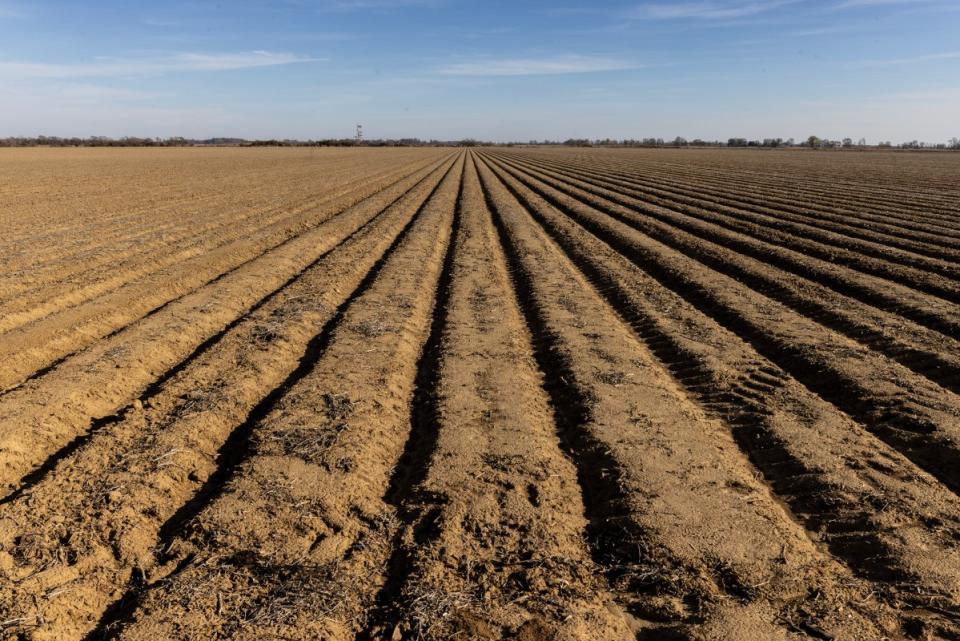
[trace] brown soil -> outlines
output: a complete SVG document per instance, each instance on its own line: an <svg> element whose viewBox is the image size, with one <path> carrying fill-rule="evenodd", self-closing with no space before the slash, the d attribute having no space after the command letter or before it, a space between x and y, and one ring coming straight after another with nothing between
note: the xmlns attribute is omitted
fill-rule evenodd
<svg viewBox="0 0 960 641"><path fill-rule="evenodd" d="M12 150L0 155L0 520L0 638L13 641L125 639L547 640L960 640L960 193L954 180L960 159L944 154L530 149L484 150Z"/></svg>

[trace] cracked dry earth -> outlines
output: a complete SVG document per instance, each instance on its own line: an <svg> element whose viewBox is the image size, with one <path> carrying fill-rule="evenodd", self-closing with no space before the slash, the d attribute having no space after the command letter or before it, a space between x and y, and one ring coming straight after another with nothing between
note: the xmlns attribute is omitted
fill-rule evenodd
<svg viewBox="0 0 960 641"><path fill-rule="evenodd" d="M6 150L0 156L0 638L6 641L283 639L366 640L959 640L960 632L960 155L526 148L364 149Z"/></svg>

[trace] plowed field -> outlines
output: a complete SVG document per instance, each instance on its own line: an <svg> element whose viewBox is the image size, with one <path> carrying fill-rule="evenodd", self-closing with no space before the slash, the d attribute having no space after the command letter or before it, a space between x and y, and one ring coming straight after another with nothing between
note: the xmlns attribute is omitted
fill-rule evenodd
<svg viewBox="0 0 960 641"><path fill-rule="evenodd" d="M960 154L508 149L353 149L9 150L0 154L0 637L7 640L557 640L960 640Z"/></svg>

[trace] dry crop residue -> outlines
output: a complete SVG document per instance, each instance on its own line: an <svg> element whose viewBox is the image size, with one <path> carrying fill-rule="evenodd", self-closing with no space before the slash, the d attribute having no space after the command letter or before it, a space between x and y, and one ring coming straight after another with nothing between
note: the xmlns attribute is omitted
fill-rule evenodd
<svg viewBox="0 0 960 641"><path fill-rule="evenodd" d="M960 640L960 191L954 154L479 148L475 149L339 149L11 150L0 155L0 513L0 639L7 641L190 639L482 640Z"/></svg>

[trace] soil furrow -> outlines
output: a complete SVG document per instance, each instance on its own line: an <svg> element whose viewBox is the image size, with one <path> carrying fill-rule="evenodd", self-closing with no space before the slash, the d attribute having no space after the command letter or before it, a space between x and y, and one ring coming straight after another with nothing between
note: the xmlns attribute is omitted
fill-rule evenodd
<svg viewBox="0 0 960 641"><path fill-rule="evenodd" d="M960 257L960 249L948 246L932 246L918 243L915 231L907 238L903 237L904 230L899 230L899 235L883 235L841 225L834 228L829 221L819 217L812 217L772 208L767 204L744 195L739 198L722 198L711 191L706 193L657 178L641 182L617 180L607 174L577 165L534 163L533 167L551 171L552 175L587 181L589 185L612 191L616 195L627 195L656 204L674 205L678 203L694 207L690 211L707 211L700 218L717 222L731 229L743 231L767 241L788 238L806 239L853 252L848 260L859 263L858 254L938 274L956 280L960 277L956 262ZM516 162L531 166L525 159L511 158ZM721 213L730 218L711 215Z"/></svg>
<svg viewBox="0 0 960 641"><path fill-rule="evenodd" d="M590 171L593 175L630 186L664 188L682 193L739 206L746 205L759 212L769 211L777 216L784 216L791 220L819 225L848 233L867 234L869 238L891 239L915 247L943 248L953 252L960 250L960 232L908 220L869 214L859 208L845 209L826 206L815 200L793 200L782 198L782 192L762 189L757 184L745 184L700 176L685 180L683 175L647 166L642 173L623 172L623 165L614 163L602 165L553 161L556 166Z"/></svg>
<svg viewBox="0 0 960 641"><path fill-rule="evenodd" d="M960 451L960 398L890 361L759 294L730 278L712 270L615 219L542 186L537 193L550 195L549 201L621 252L668 287L728 328L802 383L859 421L881 439L897 448L956 492L960 490L960 471L952 462ZM530 189L513 179L523 198Z"/></svg>
<svg viewBox="0 0 960 641"><path fill-rule="evenodd" d="M641 179L643 175L668 176L682 183L690 182L695 183L702 182L722 189L727 187L742 191L761 195L770 202L779 202L783 199L793 203L802 203L847 217L855 222L880 220L899 226L923 225L927 231L941 234L945 238L960 239L960 232L955 223L955 217L945 213L935 214L913 202L907 205L897 201L896 195L890 195L883 199L868 201L872 187L860 183L855 191L849 191L840 201L842 191L835 188L828 192L809 190L809 174L804 174L802 180L796 180L796 175L770 182L759 174L746 180L739 180L734 171L727 167L720 171L704 172L690 165L685 166L659 162L652 164L645 162L624 173L624 165L619 163L600 165L628 178ZM798 168L792 166L791 171L795 172Z"/></svg>
<svg viewBox="0 0 960 641"><path fill-rule="evenodd" d="M91 343L110 339L147 318L163 312L169 307L208 287L213 286L235 273L247 268L278 250L299 240L298 235L293 235L272 248L244 260L197 287L189 288L185 292L170 299L129 322L114 329L101 338L87 337ZM22 381L0 392L0 398L26 384L42 377L84 351L84 346L63 355L25 377ZM367 185L350 196L351 201L359 199L353 206L378 195L378 185ZM379 192L383 193L404 181L403 176L382 186ZM331 219L352 208L344 203L340 203L344 208L330 215L325 222L329 223ZM304 232L311 232L310 226L300 229ZM404 176L409 179L418 172ZM324 226L322 221L317 227Z"/></svg>
<svg viewBox="0 0 960 641"><path fill-rule="evenodd" d="M342 167L319 175L301 185L296 182L301 172L292 171L285 174L275 170L257 177L267 184L250 179L241 189L189 198L166 197L147 213L141 211L135 216L107 213L71 231L73 243L45 248L39 238L30 238L31 252L21 252L23 260L19 267L11 263L3 281L10 281L0 286L4 301L5 321L9 322L10 308L23 307L25 299L38 295L41 289L63 288L65 282L74 286L66 290L67 298L76 297L76 284L88 285L103 278L116 279L133 258L149 257L153 248L160 247L168 249L177 246L177 238L202 239L203 234L223 235L208 229L212 225L227 223L238 231L243 230L245 219L263 226L278 214L295 213L323 198L356 190L365 180L382 181L391 173L400 174L395 167L380 167L381 171L357 180L355 175L365 173L357 163L344 163ZM284 198L265 201L261 193L283 193ZM51 293L46 303L65 303ZM80 249L73 245L88 240L88 247ZM209 181L201 187L208 190L207 185L217 181ZM183 180L184 185L198 185ZM138 193L136 198L141 199L146 195Z"/></svg>
<svg viewBox="0 0 960 641"><path fill-rule="evenodd" d="M115 414L167 371L208 346L205 341L222 333L232 321L260 305L328 251L371 220L385 208L394 205L431 175L439 176L443 167L419 174L351 208L325 226L298 237L282 249L219 281L213 289L196 292L117 334L110 340L102 341L43 376L5 395L0 401L0 483L13 490L18 480L76 437L88 431L97 418Z"/></svg>
<svg viewBox="0 0 960 641"><path fill-rule="evenodd" d="M810 392L742 341L600 240L543 201L529 202L531 214L564 250L692 396L727 423L737 441L776 492L815 536L856 572L872 582L879 595L902 612L904 627L939 630L946 639L960 627L960 609L953 606L960 591L960 569L954 552L960 531L957 497L945 492L936 480L919 472L902 454L878 444L869 433Z"/></svg>
<svg viewBox="0 0 960 641"><path fill-rule="evenodd" d="M412 150L401 152L400 159L387 154L365 159L344 151L318 155L300 152L265 163L245 151L220 149L206 154L150 153L131 163L139 154L128 150L119 157L107 151L102 159L87 158L69 164L80 173L79 180L69 181L62 173L69 161L61 155L48 170L17 176L33 163L21 162L5 167L14 189L2 197L2 216L6 233L1 241L0 260L5 268L0 275L0 292L20 291L20 287L63 267L84 269L88 258L124 258L123 246L128 243L139 244L204 225L210 220L231 217L236 211L274 211L279 205L310 201L330 188L358 183L357 176L386 175L408 160L411 166L429 159L433 151Z"/></svg>
<svg viewBox="0 0 960 641"><path fill-rule="evenodd" d="M175 233L152 234L151 238L124 243L116 241L110 243L111 252L100 252L92 257L72 256L63 258L64 265L42 281L31 283L32 287L16 292L15 297L0 304L0 332L6 332L56 312L79 305L178 263L218 249L242 238L249 243L249 237L268 227L276 227L292 235L326 219L331 213L323 208L325 203L333 202L359 190L359 195L378 184L388 185L391 180L399 180L412 172L396 170L352 181L344 186L315 194L303 202L286 202L269 210L255 210L218 216L212 213L205 218L204 224L184 225ZM323 213L323 217L312 219L303 215L312 211Z"/></svg>
<svg viewBox="0 0 960 641"><path fill-rule="evenodd" d="M462 164L458 162L390 253L380 257L378 273L341 306L339 317L326 325L323 349L307 363L271 409L250 425L245 455L210 501L165 540L157 553L164 564L142 585L135 585L89 638L172 639L352 638L377 590L375 582L388 552L395 517L381 499L408 432L408 409L413 390L414 364L424 340L437 282L450 231L451 206Z"/></svg>
<svg viewBox="0 0 960 641"><path fill-rule="evenodd" d="M869 604L866 615L852 604L871 601L843 567L821 553L759 482L724 427L691 404L653 357L550 242L538 232L505 187L484 167L481 174L519 291L519 299L539 345L543 370L553 374L547 384L555 401L565 404L560 434L579 468L596 556L608 569L614 587L634 598L628 608L648 626L637 638L793 638L804 627L817 630L856 629L862 638L882 638L893 623L881 605ZM845 604L856 621L833 619L834 608L823 609L809 601L811 588ZM736 536L723 534L729 526L737 529Z"/></svg>
<svg viewBox="0 0 960 641"><path fill-rule="evenodd" d="M372 149L348 148L35 149L0 152L0 600L1 641L307 641L667 641L773 640L960 641L960 190L955 183L960 154L865 151L580 148L540 145Z"/></svg>
<svg viewBox="0 0 960 641"><path fill-rule="evenodd" d="M835 221L847 228L863 228L891 233L900 238L909 233L919 240L955 250L960 246L960 231L918 223L916 218L909 219L869 214L862 201L855 202L845 208L832 207L821 198L797 191L798 199L784 198L785 193L797 187L798 182L788 186L783 184L767 189L754 182L739 182L728 175L713 177L680 172L658 165L627 171L628 164L621 162L598 163L549 158L549 162L566 167L578 169L590 168L595 174L610 180L622 180L634 186L661 186L665 184L688 192L711 197L726 195L735 203L754 203L781 213L790 212L815 222L827 220ZM752 194L763 198L751 198Z"/></svg>
<svg viewBox="0 0 960 641"><path fill-rule="evenodd" d="M382 501L385 506L389 506L396 522L391 532L391 551L382 561L379 587L362 629L358 631L357 639L403 634L390 600L397 598L410 569L411 561L402 538L412 530L414 539L419 539L423 532L416 525L416 507L410 504L420 484L427 476L429 462L436 449L439 437L438 422L437 391L440 357L449 310L449 303L454 265L461 235L462 203L467 156L453 205L449 243L439 276L424 344L417 359L409 412L409 431L396 465L392 469Z"/></svg>
<svg viewBox="0 0 960 641"><path fill-rule="evenodd" d="M256 263L264 257L294 244L363 199L392 186L389 181L385 184L364 185L359 192L327 203L316 211L303 213L295 218L304 218L291 228L277 222L255 234L157 272L139 281L129 283L116 290L3 334L3 343L0 348L3 365L0 369L0 389L6 390L21 383L32 374L100 339L106 338L140 319L148 317L194 293Z"/></svg>
<svg viewBox="0 0 960 641"><path fill-rule="evenodd" d="M880 353L953 392L960 392L960 343L928 328L917 325L899 316L849 298L815 282L772 267L768 264L725 248L721 245L679 234L672 236L657 235L657 240L665 240L669 245L719 272L734 278L767 296L875 351ZM607 201L600 201L607 204L608 213L618 213L616 205Z"/></svg>
<svg viewBox="0 0 960 641"><path fill-rule="evenodd" d="M351 302L368 290L396 249L408 240L421 219L424 206L443 182L437 174L330 252L255 313L250 315L203 357L193 362L144 404L140 403L54 468L42 482L2 508L0 522L10 524L0 536L1 545L15 564L10 577L15 588L2 596L4 617L24 618L33 634L55 629L60 638L79 638L91 631L99 618L106 622L118 616L131 601L124 594L164 575L153 556L169 547L181 525L218 498L225 483L248 456L256 426L296 384L311 372ZM71 515L71 527L40 520L35 507L40 504L65 517ZM453 169L448 163L447 183Z"/></svg>
<svg viewBox="0 0 960 641"><path fill-rule="evenodd" d="M214 222L240 211L269 213L282 210L284 206L273 197L272 186L291 199L287 204L306 204L335 189L356 187L362 180L377 179L397 170L397 163L386 157L368 163L360 159L351 160L342 157L330 163L324 161L319 165L281 168L279 164L266 169L262 166L250 171L213 172L199 181L185 180L179 171L190 166L182 162L166 168L175 178L170 182L151 180L149 186L136 186L132 190L125 184L118 189L124 194L131 192L137 197L118 208L116 203L106 211L91 217L86 207L78 207L76 213L86 234L72 239L66 247L62 247L63 233L69 226L58 228L48 225L39 229L30 225L19 231L27 232L37 247L35 252L18 252L11 256L4 254L4 265L12 269L19 269L39 261L44 263L39 275L66 262L81 262L76 267L82 268L87 265L77 259L113 252L114 246L153 240L166 234L188 232L198 224ZM71 192L78 187L57 182L60 190L45 195L50 201L59 197L77 202L88 195ZM0 240L4 248L17 246L16 237ZM261 192L262 186L253 178L270 182L271 191ZM413 164L430 158L421 153L419 158L410 158ZM27 263L15 263L12 258L23 258ZM108 194L118 191L114 184ZM64 218L61 213L57 218L61 224ZM198 178L195 172L189 177Z"/></svg>
<svg viewBox="0 0 960 641"><path fill-rule="evenodd" d="M428 346L437 350L436 361L423 369L431 395L411 423L430 433L411 441L412 462L420 472L395 482L387 496L397 505L402 525L374 623L360 638L447 639L451 638L500 639L509 638L632 639L630 616L618 609L582 538L586 527L575 467L561 453L549 405L521 315L513 299L505 267L471 160L465 176L448 294L437 299L446 308Z"/></svg>
<svg viewBox="0 0 960 641"><path fill-rule="evenodd" d="M748 191L767 188L777 191L780 196L794 194L802 201L817 203L822 206L838 203L850 207L849 213L857 218L867 211L882 212L898 221L929 220L945 227L945 231L957 233L955 199L941 189L934 199L923 203L920 192L930 180L929 174L911 184L906 181L902 165L896 168L896 175L887 177L883 184L858 179L854 182L842 182L836 174L829 177L830 183L824 190L809 170L804 172L802 181L796 181L797 165L791 166L780 176L769 164L761 170L741 175L728 163L721 167L706 169L693 163L668 163L661 159L652 166L643 162L646 171L668 170L685 180L700 180L705 177ZM840 169L846 165L842 161L832 167Z"/></svg>
<svg viewBox="0 0 960 641"><path fill-rule="evenodd" d="M960 323L957 305L923 290L917 283L907 284L894 282L881 277L865 273L819 258L811 257L789 248L770 244L737 232L732 232L712 223L705 222L676 209L647 204L614 194L613 196L627 204L613 202L603 197L586 192L573 185L541 175L537 176L528 174L528 178L541 182L569 197L582 201L640 229L660 241L675 245L689 235L697 237L699 243L713 243L802 277L817 281L840 293L887 310L891 310L953 338L960 337ZM944 278L933 277L941 283L948 283Z"/></svg>
<svg viewBox="0 0 960 641"><path fill-rule="evenodd" d="M925 257L915 253L899 250L891 244L858 241L852 237L796 225L775 216L749 214L737 206L731 206L675 194L655 188L640 191L609 184L605 180L587 177L578 172L563 172L558 175L565 181L589 193L613 200L625 205L654 205L678 212L696 220L778 247L784 247L813 258L824 259L860 272L891 280L955 302L959 298L956 280L960 279L960 273L954 257L945 252L936 258ZM558 177L557 171L540 169Z"/></svg>

